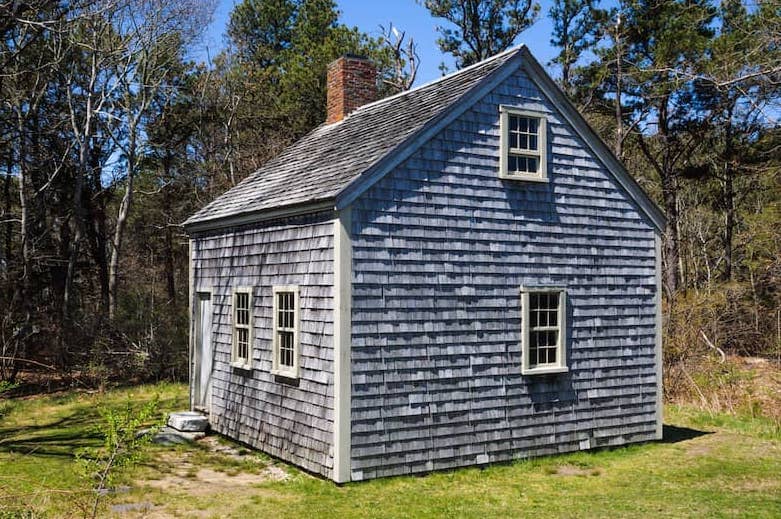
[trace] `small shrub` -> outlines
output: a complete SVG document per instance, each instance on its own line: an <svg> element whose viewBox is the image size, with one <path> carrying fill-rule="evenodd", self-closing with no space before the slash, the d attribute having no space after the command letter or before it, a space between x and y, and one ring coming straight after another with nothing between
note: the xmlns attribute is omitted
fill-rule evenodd
<svg viewBox="0 0 781 519"><path fill-rule="evenodd" d="M88 450L80 454L78 460L83 478L90 482L94 495L87 514L91 517L97 517L100 500L115 483L118 471L133 465L139 460L143 447L149 443L154 433L162 423L154 423L158 413L159 396L154 398L137 410L129 399L123 409L105 409L101 410L102 422L98 428L103 440L102 448ZM146 434L139 434L140 428L151 425Z"/></svg>

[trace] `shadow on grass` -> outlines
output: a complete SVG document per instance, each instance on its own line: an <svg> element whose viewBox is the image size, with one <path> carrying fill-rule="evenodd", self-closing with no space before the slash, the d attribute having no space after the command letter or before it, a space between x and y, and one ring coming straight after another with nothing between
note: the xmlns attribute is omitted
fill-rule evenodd
<svg viewBox="0 0 781 519"><path fill-rule="evenodd" d="M0 428L0 453L10 453L49 457L74 458L81 449L100 445L101 437L95 426L98 422L99 418L93 407L77 407L73 412L47 423L32 425L25 424L14 427L8 427Z"/></svg>
<svg viewBox="0 0 781 519"><path fill-rule="evenodd" d="M669 425L663 425L663 438L660 443L671 444L691 440L705 435L714 434L710 431L702 431L685 427L681 427Z"/></svg>

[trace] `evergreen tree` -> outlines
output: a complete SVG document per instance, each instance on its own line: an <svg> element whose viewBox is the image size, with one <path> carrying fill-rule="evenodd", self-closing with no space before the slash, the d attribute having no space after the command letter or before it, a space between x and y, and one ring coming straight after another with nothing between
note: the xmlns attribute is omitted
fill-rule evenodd
<svg viewBox="0 0 781 519"><path fill-rule="evenodd" d="M536 21L540 8L539 4L531 0L426 0L424 4L434 17L445 19L451 25L436 27L441 37L436 41L441 51L454 55L458 69L471 65L510 48L515 42L518 36Z"/></svg>
<svg viewBox="0 0 781 519"><path fill-rule="evenodd" d="M573 68L585 51L592 49L595 44L597 24L595 6L599 0L554 0L549 12L549 16L554 24L550 44L559 49L559 54L551 61L561 67L561 85L565 92L572 96L572 77Z"/></svg>

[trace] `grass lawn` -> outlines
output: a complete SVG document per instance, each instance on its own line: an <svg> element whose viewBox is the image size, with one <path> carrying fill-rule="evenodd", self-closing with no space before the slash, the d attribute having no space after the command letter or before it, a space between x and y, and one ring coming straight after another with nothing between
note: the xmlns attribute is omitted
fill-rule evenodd
<svg viewBox="0 0 781 519"><path fill-rule="evenodd" d="M140 464L121 473L121 490L106 497L104 514L126 517L437 517L635 517L734 516L781 517L781 430L769 420L705 414L691 409L671 406L667 410L666 441L617 449L552 457L495 466L436 473L418 477L400 477L339 486L320 480L261 454L213 437L192 445L172 447L148 446ZM4 407L0 401L0 517L82 515L78 505L89 498L73 456L85 447L101 445L95 429L101 406L123 406L129 398L139 403L159 394L164 411L186 408L186 387L168 384L116 390L103 394L74 393L12 401Z"/></svg>

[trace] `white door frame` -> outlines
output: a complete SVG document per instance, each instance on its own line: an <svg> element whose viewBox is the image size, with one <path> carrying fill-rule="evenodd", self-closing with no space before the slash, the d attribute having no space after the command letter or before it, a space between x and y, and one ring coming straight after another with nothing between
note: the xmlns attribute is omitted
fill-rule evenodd
<svg viewBox="0 0 781 519"><path fill-rule="evenodd" d="M199 401L201 395L196 393L202 392L201 387L203 382L200 361L204 342L203 329L202 323L203 319L201 302L204 300L209 300L209 307L211 310L209 318L210 322L208 339L211 344L211 353L214 354L214 347L212 334L213 320L213 292L209 289L195 290L194 302L193 323L193 347L191 355L191 408L195 410L204 410L207 412L211 412L211 372L208 376L207 380L208 390L203 402ZM212 360L212 372L213 370L213 358Z"/></svg>

